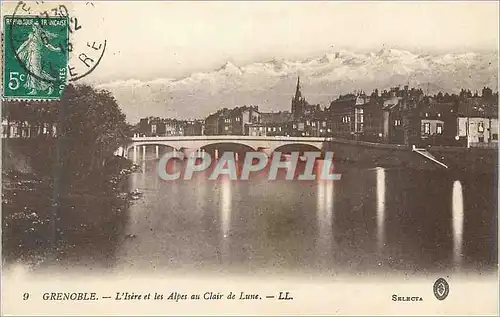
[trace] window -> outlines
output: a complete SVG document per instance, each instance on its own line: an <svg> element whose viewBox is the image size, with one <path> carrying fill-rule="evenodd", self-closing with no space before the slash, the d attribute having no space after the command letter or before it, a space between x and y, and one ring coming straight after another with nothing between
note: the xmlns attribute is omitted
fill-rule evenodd
<svg viewBox="0 0 500 317"><path fill-rule="evenodd" d="M484 124L483 122L479 122L478 125L478 131L479 133L483 133L484 131Z"/></svg>
<svg viewBox="0 0 500 317"><path fill-rule="evenodd" d="M276 132L276 127L273 127L273 132Z"/></svg>
<svg viewBox="0 0 500 317"><path fill-rule="evenodd" d="M225 131L228 131L229 129L229 127L227 126L225 126Z"/></svg>
<svg viewBox="0 0 500 317"><path fill-rule="evenodd" d="M437 128L437 134L441 135L443 130L443 125L441 123L437 123L436 130Z"/></svg>
<svg viewBox="0 0 500 317"><path fill-rule="evenodd" d="M281 131L282 131L282 127L278 127L278 130Z"/></svg>
<svg viewBox="0 0 500 317"><path fill-rule="evenodd" d="M360 123L363 123L364 121L364 117L362 113L361 115L360 113L359 118Z"/></svg>
<svg viewBox="0 0 500 317"><path fill-rule="evenodd" d="M271 131L271 127L268 127L267 130L269 133Z"/></svg>
<svg viewBox="0 0 500 317"><path fill-rule="evenodd" d="M356 132L363 132L363 123L359 123L358 125L357 123Z"/></svg>
<svg viewBox="0 0 500 317"><path fill-rule="evenodd" d="M492 140L498 140L498 134L494 133L493 135L492 133Z"/></svg>
<svg viewBox="0 0 500 317"><path fill-rule="evenodd" d="M428 113L425 113L425 117L428 117Z"/></svg>
<svg viewBox="0 0 500 317"><path fill-rule="evenodd" d="M441 114L439 113L436 114L438 115L436 116L441 117Z"/></svg>
<svg viewBox="0 0 500 317"><path fill-rule="evenodd" d="M156 125L152 125L151 127L151 131L153 134L156 133L157 129L157 126Z"/></svg>
<svg viewBox="0 0 500 317"><path fill-rule="evenodd" d="M323 128L324 127L326 127L326 122L324 120L322 123Z"/></svg>
<svg viewBox="0 0 500 317"><path fill-rule="evenodd" d="M293 127L294 130L295 128L296 130L297 126L294 122Z"/></svg>
<svg viewBox="0 0 500 317"><path fill-rule="evenodd" d="M424 134L430 134L430 123L424 123Z"/></svg>

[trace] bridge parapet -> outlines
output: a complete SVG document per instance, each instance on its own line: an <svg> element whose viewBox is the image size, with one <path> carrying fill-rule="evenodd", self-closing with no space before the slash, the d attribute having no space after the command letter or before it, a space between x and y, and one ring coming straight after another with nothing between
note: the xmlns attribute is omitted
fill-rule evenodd
<svg viewBox="0 0 500 317"><path fill-rule="evenodd" d="M202 136L173 136L151 137L136 137L132 138L132 142L159 141L172 141L195 140L218 141L234 141L247 140L276 141L299 142L323 142L328 138L322 137L298 137L276 136L253 136L231 135L204 135Z"/></svg>
<svg viewBox="0 0 500 317"><path fill-rule="evenodd" d="M275 136L252 136L230 135L213 135L211 136L174 136L152 137L134 137L131 144L124 148L125 155L127 156L130 149L134 148L134 162L137 157L137 147L142 147L142 153L145 158L145 146L156 146L156 152L158 157L158 146L167 146L177 150L184 148L189 149L200 149L212 145L220 143L233 143L243 145L255 151L259 149L266 149L266 151L274 151L278 148L287 145L294 145L294 144L311 146L322 152L326 138L322 137L297 137Z"/></svg>

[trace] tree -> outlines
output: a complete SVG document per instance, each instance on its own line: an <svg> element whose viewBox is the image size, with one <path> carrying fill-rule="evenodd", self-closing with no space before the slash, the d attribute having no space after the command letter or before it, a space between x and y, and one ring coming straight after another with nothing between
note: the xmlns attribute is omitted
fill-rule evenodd
<svg viewBox="0 0 500 317"><path fill-rule="evenodd" d="M119 147L128 142L132 127L126 123L126 119L115 99L109 91L103 90L97 90L87 85L69 85L64 92L59 103L58 136L59 141L58 146L59 155L58 162L65 171L72 173L72 177L85 176L102 167L106 159L112 156L114 151Z"/></svg>

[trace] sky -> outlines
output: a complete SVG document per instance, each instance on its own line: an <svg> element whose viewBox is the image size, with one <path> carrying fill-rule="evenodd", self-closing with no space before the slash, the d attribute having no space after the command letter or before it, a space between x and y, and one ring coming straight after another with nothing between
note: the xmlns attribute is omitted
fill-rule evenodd
<svg viewBox="0 0 500 317"><path fill-rule="evenodd" d="M84 65L78 59L81 52L89 52L92 45L98 46L106 41L106 50L99 64L92 73L78 81L111 90L131 122L150 115L183 118L203 116L222 107L232 107L239 104L255 104L267 111L288 110L299 70L305 67L307 71L302 79L303 92L310 102L324 104L339 94L359 89L386 88L408 79L410 73L415 84L431 80L438 90L453 91L462 87L477 89L486 85L496 87L498 70L498 38L499 10L497 1L439 2L399 2L387 1L381 2L259 1L202 1L93 1L30 3L32 14L63 5L67 7L71 17L78 19L79 30L70 34L70 41L74 44L70 65ZM317 69L304 62L287 70L286 74L263 71L252 77L252 71L228 77L226 67L221 72L215 71L228 62L242 67L275 59L291 61L292 65L309 58L317 60L324 56L337 56L336 51L351 51L343 56L356 56L350 52L378 52L383 48L407 51L414 53L401 52L396 65L394 60L385 60L382 53L360 65L346 59L331 61ZM9 14L17 2L2 3L3 12ZM439 55L423 61L429 53Z"/></svg>
<svg viewBox="0 0 500 317"><path fill-rule="evenodd" d="M452 52L496 50L498 46L498 2L391 2L281 2L217 2L157 1L153 2L137 1L120 2L116 1L93 1L93 8L86 6L90 14L85 15L84 10L74 9L81 17L83 40L107 39L107 51L100 65L92 75L91 79L100 82L131 79L150 80L157 78L176 78L186 76L193 72L212 70L230 61L238 65L274 59L299 59L341 49L361 51L377 51L384 47L404 49L414 52Z"/></svg>
<svg viewBox="0 0 500 317"><path fill-rule="evenodd" d="M89 79L97 82L132 79L147 80L184 77L194 72L212 70L230 61L238 65L274 59L302 59L310 56L343 49L359 51L377 51L384 47L409 50L413 52L452 52L497 50L498 44L498 5L496 1L442 2L392 2L362 2L278 1L272 2L218 1L93 1L91 6L85 0L67 5L72 13L80 18L81 30L75 35L81 43L106 39L107 47L105 57ZM60 4L56 2L44 5Z"/></svg>

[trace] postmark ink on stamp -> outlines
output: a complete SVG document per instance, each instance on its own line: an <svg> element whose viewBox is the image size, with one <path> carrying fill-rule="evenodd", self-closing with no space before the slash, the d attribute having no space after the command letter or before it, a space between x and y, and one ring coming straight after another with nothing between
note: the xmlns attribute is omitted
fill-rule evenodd
<svg viewBox="0 0 500 317"><path fill-rule="evenodd" d="M69 60L67 69L69 82L73 82L85 77L92 73L100 63L105 53L107 41L101 34L97 34L89 30L85 17L92 16L96 17L95 6L92 2L80 2L74 2L68 7L67 3L58 4L54 3L48 7L40 5L35 5L29 8L41 17L49 17L51 16L68 18L69 42L64 47L69 53ZM22 12L23 8L20 4L16 10Z"/></svg>
<svg viewBox="0 0 500 317"><path fill-rule="evenodd" d="M8 98L37 99L59 99L67 81L67 71L69 55L67 50L61 49L69 42L68 17L8 16L4 16L5 31L4 54L4 74L3 97Z"/></svg>
<svg viewBox="0 0 500 317"><path fill-rule="evenodd" d="M85 17L94 16L95 5L91 2L63 4L47 3L43 1L29 2L19 1L13 10L3 17L5 31L4 35L3 60L3 90L2 97L6 99L44 100L59 99L67 83L77 81L91 74L100 63L106 50L106 39L92 31L86 23Z"/></svg>

